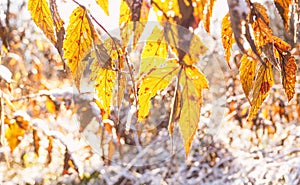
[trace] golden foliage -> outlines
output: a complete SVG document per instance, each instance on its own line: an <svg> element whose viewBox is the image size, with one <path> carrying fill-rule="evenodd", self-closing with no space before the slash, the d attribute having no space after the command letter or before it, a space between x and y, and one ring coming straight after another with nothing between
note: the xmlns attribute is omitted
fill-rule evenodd
<svg viewBox="0 0 300 185"><path fill-rule="evenodd" d="M16 121L12 123L11 123L7 129L6 128L5 136L8 142L8 146L10 147L11 151L12 153L17 146L18 146L21 141L22 137L24 136L25 132L24 128L21 128Z"/></svg>
<svg viewBox="0 0 300 185"><path fill-rule="evenodd" d="M92 25L91 25L85 9L81 7L77 7L72 13L70 17L70 22L67 29L67 34L63 44L64 56L67 60L67 64L71 71L77 87L78 88L80 84L80 80L83 70L85 69L86 63L81 62L84 55L90 48L92 46L93 38L92 34L96 36L96 33Z"/></svg>
<svg viewBox="0 0 300 185"><path fill-rule="evenodd" d="M177 62L175 61L169 60L160 68L152 68L152 71L144 78L142 80L138 94L139 99L138 102L139 107L138 114L138 120L143 122L146 118L148 116L151 104L151 98L155 96L157 92L166 88L179 71L179 66Z"/></svg>
<svg viewBox="0 0 300 185"><path fill-rule="evenodd" d="M249 94L252 89L253 85L253 83L256 72L257 62L258 64L257 60L256 60L245 54L244 54L241 59L241 63L239 71L240 77L241 82L243 90L248 100L249 98Z"/></svg>
<svg viewBox="0 0 300 185"><path fill-rule="evenodd" d="M54 33L54 24L50 10L48 2L45 0L29 0L28 3L28 9L31 13L32 18L37 26L43 31L46 36L51 42L55 44L56 43L56 39Z"/></svg>
<svg viewBox="0 0 300 185"><path fill-rule="evenodd" d="M296 63L295 58L294 56L289 55L283 60L282 75L282 83L289 101L292 99L295 93L295 92L296 75L298 67Z"/></svg>
<svg viewBox="0 0 300 185"><path fill-rule="evenodd" d="M109 15L109 1L107 0L98 0L96 1L97 3L102 9L106 14L107 15Z"/></svg>
<svg viewBox="0 0 300 185"><path fill-rule="evenodd" d="M227 62L228 66L229 64L231 54L231 50L232 46L235 42L234 36L233 35L233 31L231 27L230 18L229 13L227 13L223 19L222 22L222 39L223 47L225 51L225 58Z"/></svg>
<svg viewBox="0 0 300 185"><path fill-rule="evenodd" d="M184 67L180 77L180 83L182 87L182 99L183 103L179 120L179 126L184 142L186 157L189 153L192 142L197 129L200 118L201 107L202 99L202 91L204 88L208 88L208 83L205 77L197 68L193 67Z"/></svg>
<svg viewBox="0 0 300 185"><path fill-rule="evenodd" d="M274 79L272 65L269 61L265 60L265 65L261 65L258 71L257 76L255 80L253 92L252 97L252 103L249 114L247 119L250 120L252 120L257 113L266 97L267 97L271 88L274 84Z"/></svg>
<svg viewBox="0 0 300 185"><path fill-rule="evenodd" d="M288 30L289 30L289 22L290 18L289 11L289 6L291 5L292 1L293 0L274 0L275 5L281 16L284 23L285 29Z"/></svg>

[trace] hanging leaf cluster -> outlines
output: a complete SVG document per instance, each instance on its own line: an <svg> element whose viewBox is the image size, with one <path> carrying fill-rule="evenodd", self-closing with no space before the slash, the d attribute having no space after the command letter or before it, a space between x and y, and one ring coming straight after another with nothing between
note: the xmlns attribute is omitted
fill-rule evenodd
<svg viewBox="0 0 300 185"><path fill-rule="evenodd" d="M295 89L297 66L295 61L295 57L291 54L291 46L280 38L275 36L270 26L270 20L265 6L259 3L253 3L249 0L245 1L228 0L229 12L223 19L222 24L222 41L225 53L225 59L229 65L231 54L231 49L234 43L240 48L243 54L239 70L241 83L246 97L251 105L250 111L248 116L248 120L252 120L258 112L263 102L268 95L270 90L274 84L274 69L277 69L281 74L282 84L289 101L292 99L295 93ZM288 12L292 1L274 1L275 4L283 20L286 29L288 29L289 17ZM245 49L245 42L251 47L249 49Z"/></svg>
<svg viewBox="0 0 300 185"><path fill-rule="evenodd" d="M172 136L176 123L183 137L186 156L189 153L194 136L199 124L202 100L202 92L209 87L206 77L196 66L201 55L205 53L207 49L198 36L191 31L198 28L201 22L205 30L209 33L212 14L215 0L121 0L119 21L120 35L119 39L113 37L89 11L86 7L73 0L73 2L79 6L71 13L65 36L64 22L60 17L56 7L55 0L49 0L50 4L45 0L29 0L28 8L31 12L32 18L38 26L55 46L69 68L74 78L76 87L80 90L81 82L86 70L90 71L89 80L94 81L94 90L97 95L94 100L100 109L103 120L110 118L112 107L120 109L125 90L126 80L130 81L132 85L131 90L134 98L133 103L137 105L138 111L138 122L146 122L151 106L151 100L158 92L163 90L171 84L176 86L172 104L169 125L169 131ZM295 87L297 66L289 44L274 35L270 27L270 21L265 7L258 3L253 3L249 0L242 1L234 0L228 0L229 12L222 20L222 41L225 52L225 59L229 65L231 54L231 48L235 43L240 48L243 55L241 59L240 74L243 89L251 107L248 119L252 119L257 113L274 83L274 67L281 72L282 84L290 101L295 93ZM140 67L135 70L129 58L128 51L135 51L148 21L149 12L152 8L155 12L160 25L155 26L141 50ZM289 0L275 1L275 4L283 20L286 29L289 29L289 6L293 3ZM109 14L109 0L95 0L107 16ZM108 38L102 38L97 28L101 28ZM113 101L113 97L117 97L117 101ZM247 42L249 48L244 47ZM132 43L132 47L127 46ZM138 70L138 74L133 73ZM70 157L66 153L66 158Z"/></svg>

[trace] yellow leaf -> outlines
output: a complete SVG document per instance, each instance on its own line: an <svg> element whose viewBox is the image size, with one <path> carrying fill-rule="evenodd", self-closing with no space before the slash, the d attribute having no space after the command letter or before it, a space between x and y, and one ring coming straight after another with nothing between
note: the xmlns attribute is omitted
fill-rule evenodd
<svg viewBox="0 0 300 185"><path fill-rule="evenodd" d="M157 67L162 64L166 62L166 59L168 55L168 45L165 39L164 38L164 34L162 29L161 31L158 27L154 27L151 34L148 38L142 52L141 56L142 58L140 70L139 72L140 76L142 76L148 73L152 69Z"/></svg>
<svg viewBox="0 0 300 185"><path fill-rule="evenodd" d="M77 87L79 89L80 84L80 80L82 73L86 66L86 62L81 62L86 52L89 50L92 45L93 39L93 34L96 38L96 33L93 27L89 22L87 14L85 9L81 7L77 7L72 13L70 17L70 22L67 29L67 34L63 44L64 56L67 60L67 64L71 71Z"/></svg>
<svg viewBox="0 0 300 185"><path fill-rule="evenodd" d="M21 137L23 137L25 133L25 130L18 125L17 122L13 122L15 123L10 124L8 128L6 129L5 136L8 142L8 146L10 147L12 153L14 150L18 145L21 141Z"/></svg>
<svg viewBox="0 0 300 185"><path fill-rule="evenodd" d="M140 37L141 36L147 22L150 9L150 6L147 1L136 1L122 0L121 2L120 9L120 13L119 24L121 35L122 41L122 45L126 47L129 42L130 38L133 33L133 48L135 48L138 41ZM133 3L138 3L136 4Z"/></svg>
<svg viewBox="0 0 300 185"><path fill-rule="evenodd" d="M54 35L54 24L50 10L48 2L45 0L29 0L28 3L28 9L31 13L32 18L37 26L41 29L50 41L55 44L56 43L56 39Z"/></svg>
<svg viewBox="0 0 300 185"><path fill-rule="evenodd" d="M252 89L253 85L254 78L256 73L257 61L250 57L245 54L244 54L241 59L241 64L239 70L240 78L243 90L248 100L249 100L249 94Z"/></svg>
<svg viewBox="0 0 300 185"><path fill-rule="evenodd" d="M157 18L159 22L167 22L175 23L174 18L180 19L183 16L180 14L179 3L178 5L178 0L154 0L150 3L152 3L153 8L157 15Z"/></svg>
<svg viewBox="0 0 300 185"><path fill-rule="evenodd" d="M289 55L286 60L285 58L283 61L282 74L282 83L289 101L292 99L295 93L296 74L298 69L294 56Z"/></svg>
<svg viewBox="0 0 300 185"><path fill-rule="evenodd" d="M110 114L110 110L112 98L113 91L115 86L116 78L116 71L109 69L102 68L97 60L96 60L91 64L90 68L92 71L90 79L95 81L95 90L97 94L98 100L98 105L101 111L102 117L102 119L108 119L108 118Z"/></svg>
<svg viewBox="0 0 300 185"><path fill-rule="evenodd" d="M291 6L292 0L274 0L275 5L281 16L284 23L285 29L288 30L289 30L289 22L290 18L289 11L290 13L289 8L290 4Z"/></svg>
<svg viewBox="0 0 300 185"><path fill-rule="evenodd" d="M229 63L231 54L231 50L232 46L235 42L234 36L233 35L233 31L231 27L230 18L229 13L227 13L223 19L222 22L222 39L223 47L225 51L225 58L227 62L227 63L230 67Z"/></svg>
<svg viewBox="0 0 300 185"><path fill-rule="evenodd" d="M202 101L202 91L204 88L208 88L208 84L206 79L202 73L198 69L194 67L186 67L182 72L180 78L180 83L182 87L182 101L183 103L179 120L179 128L184 141L184 145L186 154L188 156L193 139L197 129L200 118L201 105Z"/></svg>
<svg viewBox="0 0 300 185"><path fill-rule="evenodd" d="M172 80L175 75L179 72L179 64L175 61L171 61L171 60L166 62L166 64L160 68L153 68L153 70L144 78L142 80L138 93L138 98L139 96L138 103L139 107L138 114L138 120L140 121L144 121L149 113L150 108L151 104L151 98L155 96L157 92L158 91L166 88Z"/></svg>
<svg viewBox="0 0 300 185"><path fill-rule="evenodd" d="M108 16L109 14L109 1L107 0L98 0L96 1L97 3L103 10Z"/></svg>
<svg viewBox="0 0 300 185"><path fill-rule="evenodd" d="M269 61L265 60L265 65L261 65L257 74L256 80L255 80L253 93L252 97L252 105L250 109L250 114L249 112L248 119L249 121L253 119L256 115L266 97L268 96L270 89L274 84L274 77L273 72L272 65Z"/></svg>
<svg viewBox="0 0 300 185"><path fill-rule="evenodd" d="M179 49L182 51L186 52L186 53L183 58L184 63L187 65L192 65L198 62L199 60L200 55L205 53L207 50L207 49L200 39L197 35L191 33L192 37L188 42L189 42L188 48L186 48L182 45L179 42ZM187 35L186 33L185 35ZM179 52L180 54L180 51Z"/></svg>

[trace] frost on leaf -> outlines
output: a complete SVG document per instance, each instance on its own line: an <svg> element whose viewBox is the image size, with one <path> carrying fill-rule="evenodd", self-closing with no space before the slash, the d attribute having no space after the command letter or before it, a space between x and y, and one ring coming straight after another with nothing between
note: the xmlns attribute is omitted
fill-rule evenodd
<svg viewBox="0 0 300 185"><path fill-rule="evenodd" d="M222 21L222 39L223 47L225 51L225 58L227 62L227 63L230 67L229 63L231 54L231 50L232 46L235 42L234 36L233 35L233 31L231 27L230 18L229 14L226 14Z"/></svg>
<svg viewBox="0 0 300 185"><path fill-rule="evenodd" d="M248 116L248 120L252 120L255 117L263 102L268 95L271 88L274 84L274 77L273 72L272 65L269 61L265 60L265 65L261 65L258 71L256 79L255 78L254 89L252 95L252 104L250 110L250 112Z"/></svg>
<svg viewBox="0 0 300 185"><path fill-rule="evenodd" d="M109 1L107 0L98 0L96 1L97 3L103 10L106 14L107 15L109 15Z"/></svg>
<svg viewBox="0 0 300 185"><path fill-rule="evenodd" d="M67 34L63 44L64 56L67 60L67 64L70 69L76 85L79 90L80 83L80 78L84 69L85 69L86 63L81 61L86 53L92 45L93 39L93 35L96 36L96 33L93 27L90 23L85 9L81 7L77 7L72 13L70 17L70 22L67 28Z"/></svg>
<svg viewBox="0 0 300 185"><path fill-rule="evenodd" d="M282 83L289 101L292 99L295 93L296 74L298 69L294 56L288 55L284 57L282 65Z"/></svg>
<svg viewBox="0 0 300 185"><path fill-rule="evenodd" d="M31 16L35 23L44 33L51 42L55 44L56 43L56 39L54 33L54 24L50 10L48 2L45 0L29 0L28 3L28 10L31 12Z"/></svg>
<svg viewBox="0 0 300 185"><path fill-rule="evenodd" d="M289 21L290 17L289 12L289 6L291 5L292 1L293 0L274 0L275 5L280 14L284 24L286 30L289 30Z"/></svg>
<svg viewBox="0 0 300 185"><path fill-rule="evenodd" d="M139 107L138 114L138 120L143 122L146 118L148 116L151 104L151 98L155 96L157 92L166 88L170 83L174 77L178 74L179 70L179 65L176 61L170 60L158 68L153 68L153 70L144 78L142 80L138 93L138 98L139 96L138 103Z"/></svg>
<svg viewBox="0 0 300 185"><path fill-rule="evenodd" d="M241 59L241 64L239 70L240 78L243 90L248 100L249 98L249 94L252 89L253 85L254 78L256 73L257 61L249 56L248 56L245 54L244 54Z"/></svg>
<svg viewBox="0 0 300 185"><path fill-rule="evenodd" d="M199 123L202 99L202 90L208 87L208 83L205 77L197 68L193 67L184 67L180 77L180 82L182 94L181 96L183 104L182 107L179 120L179 128L184 141L184 145L186 154L186 156L189 154L190 148Z"/></svg>

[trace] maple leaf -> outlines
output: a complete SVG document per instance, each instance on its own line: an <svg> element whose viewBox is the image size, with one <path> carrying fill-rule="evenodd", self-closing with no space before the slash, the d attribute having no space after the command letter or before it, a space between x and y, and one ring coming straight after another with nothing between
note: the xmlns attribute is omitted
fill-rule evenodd
<svg viewBox="0 0 300 185"><path fill-rule="evenodd" d="M245 54L244 54L241 59L241 64L239 70L240 78L243 90L248 100L249 100L249 94L252 89L253 85L253 81L256 73L257 61L249 56L248 56Z"/></svg>
<svg viewBox="0 0 300 185"><path fill-rule="evenodd" d="M54 33L54 21L53 21L49 6L48 2L45 0L29 0L28 3L28 9L31 13L32 18L37 26L43 31L46 36L51 42L55 44L56 43L56 39Z"/></svg>
<svg viewBox="0 0 300 185"><path fill-rule="evenodd" d="M96 0L97 4L101 7L106 14L107 15L109 15L109 1L107 0Z"/></svg>
<svg viewBox="0 0 300 185"><path fill-rule="evenodd" d="M233 31L231 27L230 18L229 13L227 13L224 17L222 21L222 39L223 47L225 51L225 58L227 62L228 66L230 66L230 62L229 64L231 54L231 50L232 46L235 42L234 36L233 35Z"/></svg>
<svg viewBox="0 0 300 185"><path fill-rule="evenodd" d="M202 90L208 87L208 83L204 75L195 67L183 67L183 71L181 72L180 81L182 92L181 98L183 103L180 115L179 122L179 128L184 141L184 144L186 156L188 156L193 139L197 129L198 129L198 124L200 119L200 115L202 99Z"/></svg>
<svg viewBox="0 0 300 185"><path fill-rule="evenodd" d="M86 63L81 61L85 54L90 48L92 46L93 38L93 34L96 38L96 33L93 26L90 22L85 9L81 7L77 7L70 16L70 22L67 28L67 34L63 44L64 56L67 60L67 65L69 66L77 87L79 89L80 84L80 80L83 70L85 69Z"/></svg>
<svg viewBox="0 0 300 185"><path fill-rule="evenodd" d="M139 96L138 103L139 107L138 114L138 120L140 121L144 121L149 113L150 108L151 104L151 98L155 96L157 92L166 88L179 71L180 66L179 66L178 62L177 62L173 60L169 60L164 64L159 67L161 68L153 68L151 72L145 77L142 80L138 93L138 98Z"/></svg>
<svg viewBox="0 0 300 185"><path fill-rule="evenodd" d="M291 5L292 1L293 0L274 0L275 5L280 14L284 24L286 30L288 31L289 29L289 21L290 17L289 12L289 6Z"/></svg>
<svg viewBox="0 0 300 185"><path fill-rule="evenodd" d="M249 114L247 120L252 120L257 113L266 97L268 96L270 89L274 84L274 77L273 73L272 64L267 60L265 60L265 65L261 65L258 71L256 79L254 85L254 89L252 95L252 103Z"/></svg>
<svg viewBox="0 0 300 185"><path fill-rule="evenodd" d="M283 65L281 75L282 73L282 83L289 101L292 99L295 93L296 74L298 68L295 59L295 57L291 55L286 55L288 56L285 56L283 61L282 64Z"/></svg>

